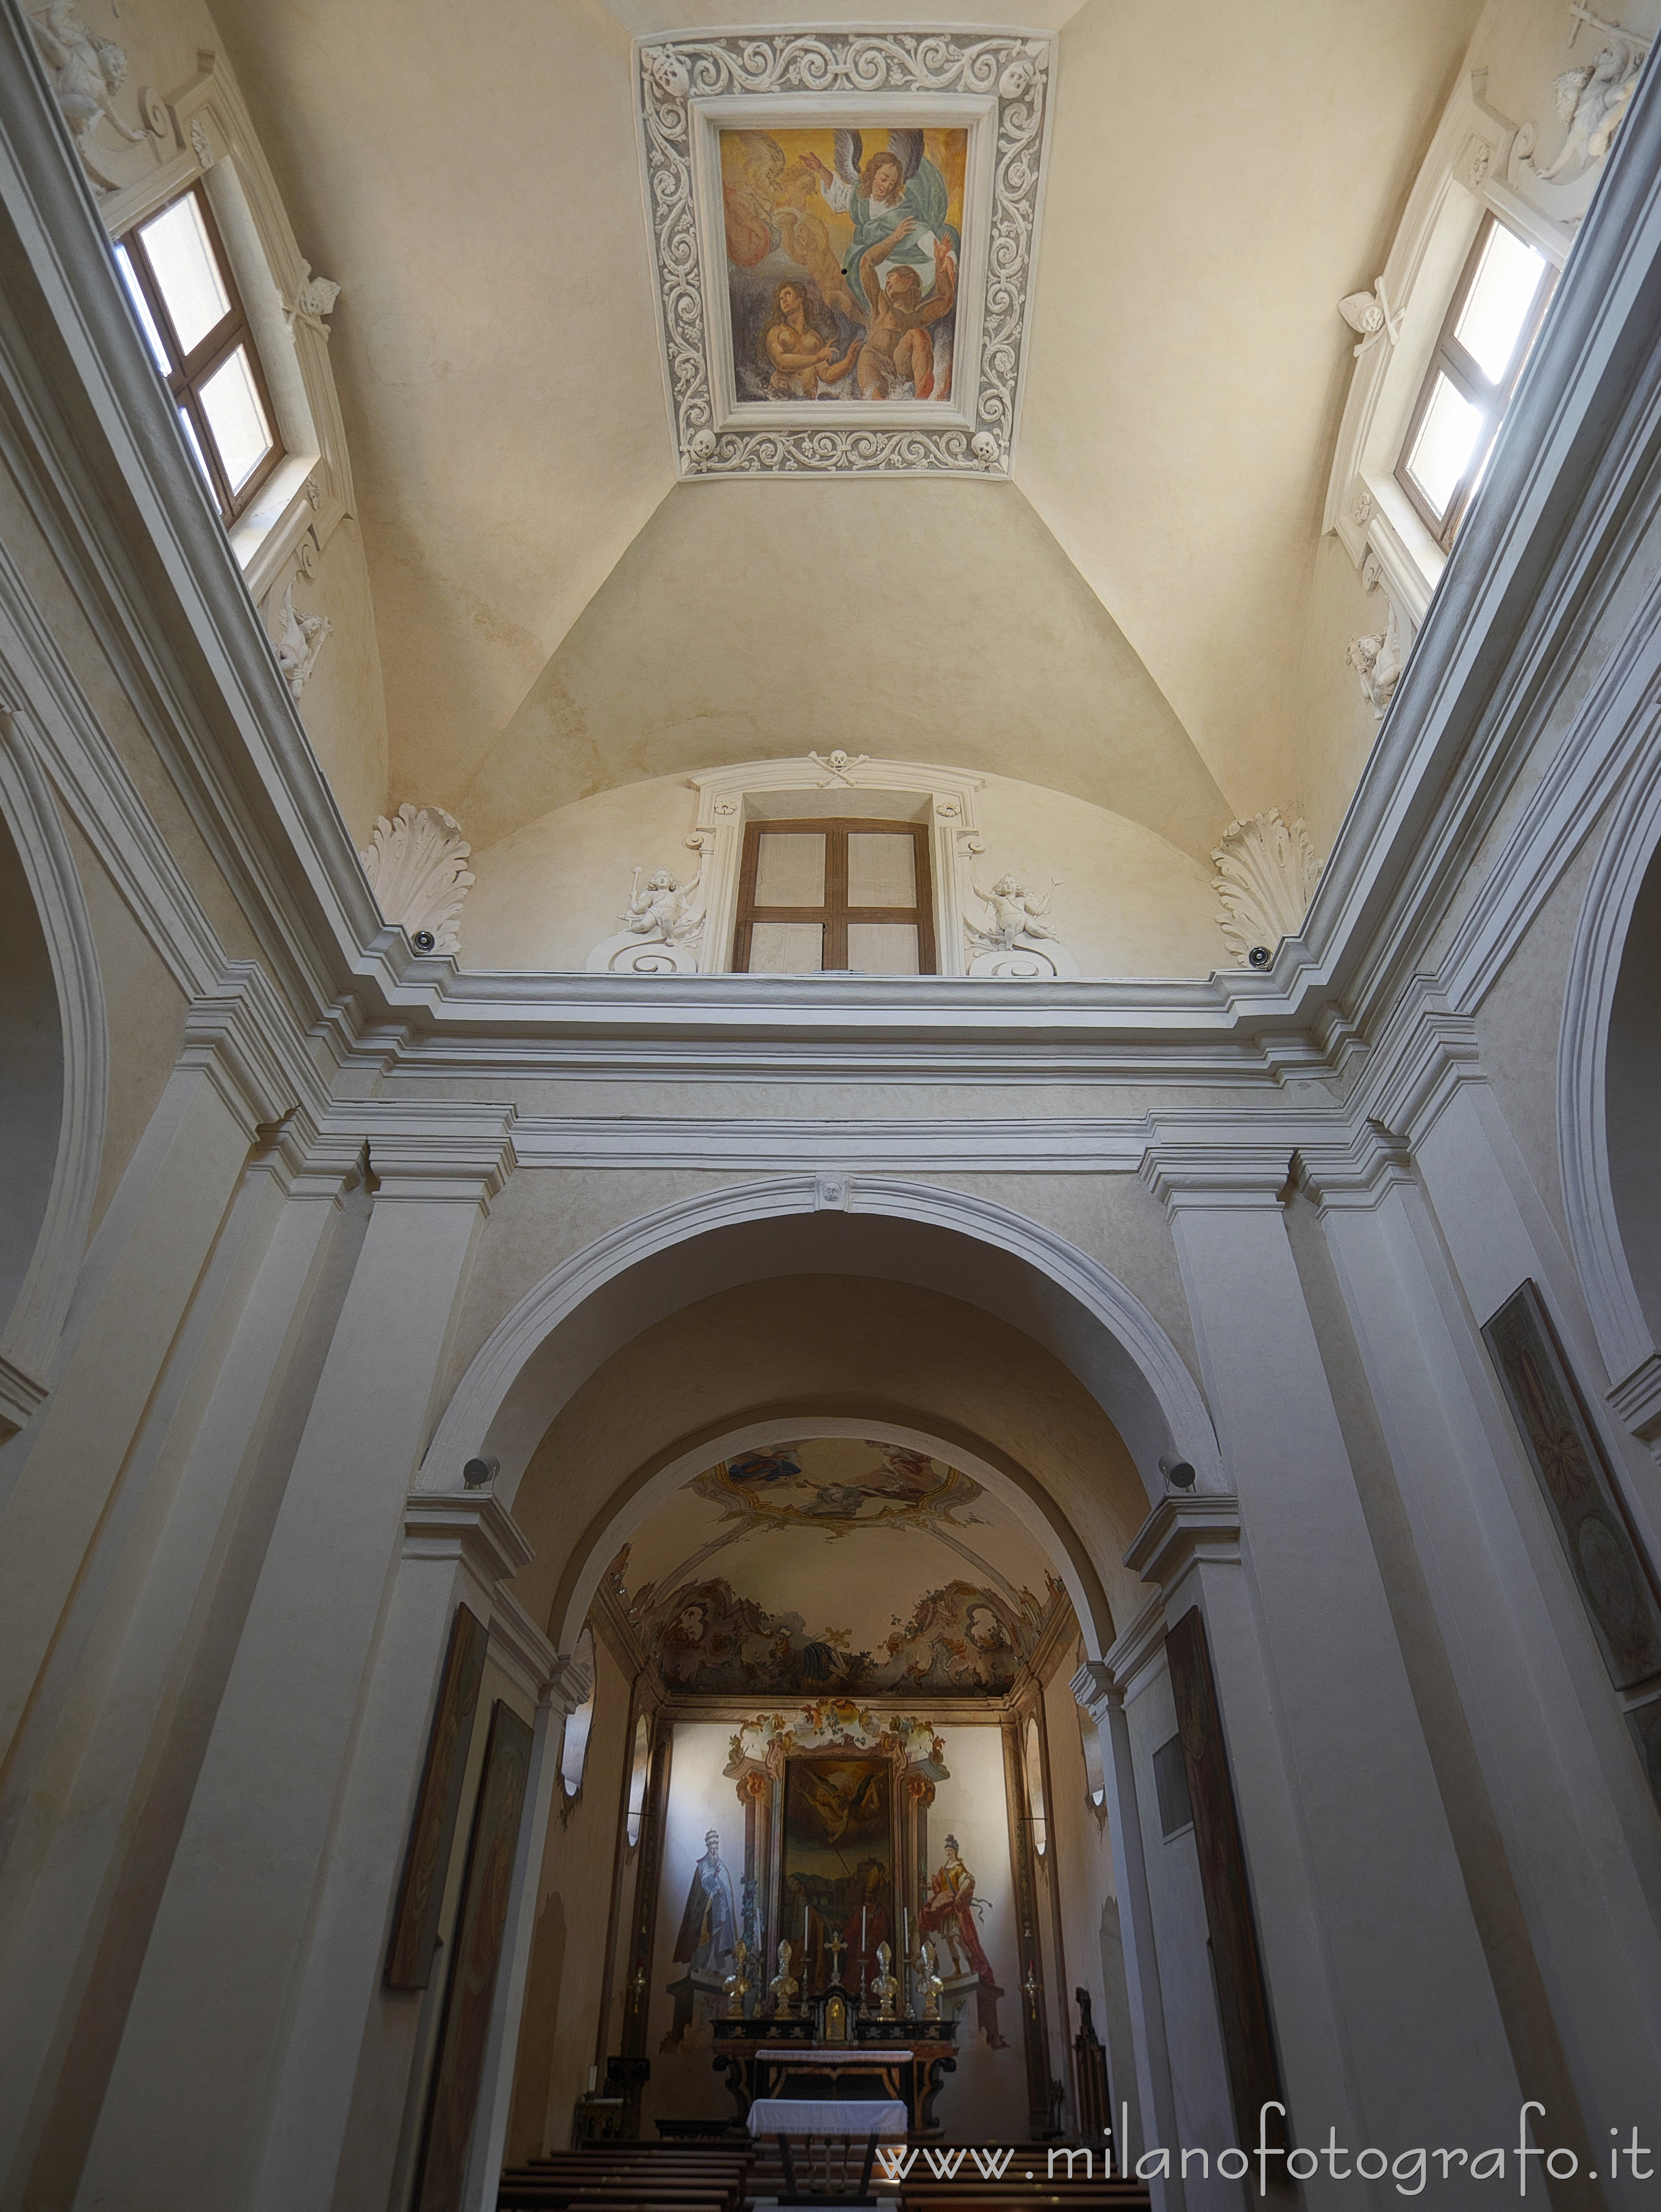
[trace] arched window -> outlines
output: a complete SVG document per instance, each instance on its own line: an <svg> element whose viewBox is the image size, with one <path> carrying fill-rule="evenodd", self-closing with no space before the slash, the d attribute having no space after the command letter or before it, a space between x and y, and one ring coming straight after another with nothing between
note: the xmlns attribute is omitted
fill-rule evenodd
<svg viewBox="0 0 1661 2212"><path fill-rule="evenodd" d="M1040 1858L1045 1854L1047 1844L1047 1821L1038 1725L1036 1717L1029 1717L1025 1724L1024 1744L1024 1765L1034 1848Z"/></svg>
<svg viewBox="0 0 1661 2212"><path fill-rule="evenodd" d="M633 1760L629 1789L625 1827L628 1847L631 1850L637 1846L641 1837L650 1756L650 1732L647 1717L642 1712L637 1718L635 1734Z"/></svg>
<svg viewBox="0 0 1661 2212"><path fill-rule="evenodd" d="M574 1661L587 1669L589 1685L587 1698L566 1717L560 1759L561 1779L566 1798L575 1799L581 1789L593 1716L594 1693L594 1651L592 1631L585 1627L574 1650Z"/></svg>

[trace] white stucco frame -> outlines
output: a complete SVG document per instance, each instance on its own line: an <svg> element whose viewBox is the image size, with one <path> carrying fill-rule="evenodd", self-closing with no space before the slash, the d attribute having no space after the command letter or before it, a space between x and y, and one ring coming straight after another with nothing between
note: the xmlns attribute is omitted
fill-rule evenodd
<svg viewBox="0 0 1661 2212"><path fill-rule="evenodd" d="M636 114L643 194L676 465L683 479L733 475L1009 474L1016 435L1052 102L1054 34L855 24L832 30L788 28L680 33L636 45ZM716 130L808 122L970 129L952 404L833 402L774 406L735 402L726 321L725 253Z"/></svg>
<svg viewBox="0 0 1661 2212"><path fill-rule="evenodd" d="M806 757L723 767L688 779L697 795L694 827L687 841L702 854L703 927L700 969L706 973L730 973L738 902L739 871L745 826L753 820L842 816L873 817L927 823L939 975L961 976L966 972L964 934L972 860L984 849L977 828L976 799L984 779L931 763L868 758L849 761L838 770L812 754Z"/></svg>

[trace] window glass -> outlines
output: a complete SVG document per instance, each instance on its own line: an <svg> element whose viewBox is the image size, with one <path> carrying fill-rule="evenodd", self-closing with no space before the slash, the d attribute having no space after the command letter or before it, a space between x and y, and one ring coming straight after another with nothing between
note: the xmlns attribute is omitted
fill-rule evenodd
<svg viewBox="0 0 1661 2212"><path fill-rule="evenodd" d="M1438 380L1409 459L1409 469L1432 506L1439 512L1446 507L1466 471L1483 428L1483 411L1464 398L1444 374Z"/></svg>
<svg viewBox="0 0 1661 2212"><path fill-rule="evenodd" d="M124 244L117 244L115 252L118 265L133 310L158 370L164 376L167 375L171 364L168 353L137 275L131 253Z"/></svg>
<svg viewBox="0 0 1661 2212"><path fill-rule="evenodd" d="M234 523L280 460L282 450L258 352L202 187L198 182L115 243L113 250L122 283L152 359L173 395L182 432L226 524Z"/></svg>
<svg viewBox="0 0 1661 2212"><path fill-rule="evenodd" d="M204 380L200 388L200 402L222 459L231 490L239 491L258 464L270 450L272 442L246 346L239 346L230 358Z"/></svg>
<svg viewBox="0 0 1661 2212"><path fill-rule="evenodd" d="M821 924L771 923L757 922L753 925L749 965L751 973L816 973L823 968L824 927Z"/></svg>
<svg viewBox="0 0 1661 2212"><path fill-rule="evenodd" d="M197 195L191 191L174 202L158 216L140 227L139 234L182 350L187 356L229 312L231 299L216 264Z"/></svg>
<svg viewBox="0 0 1661 2212"><path fill-rule="evenodd" d="M916 843L910 834L855 832L848 839L848 897L850 907L914 907L916 902Z"/></svg>
<svg viewBox="0 0 1661 2212"><path fill-rule="evenodd" d="M848 964L851 970L876 974L918 974L919 970L918 931L916 923L850 922L848 926Z"/></svg>
<svg viewBox="0 0 1661 2212"><path fill-rule="evenodd" d="M1547 264L1543 256L1501 224L1492 224L1469 291L1453 333L1491 382L1498 384L1506 375L1528 321Z"/></svg>
<svg viewBox="0 0 1661 2212"><path fill-rule="evenodd" d="M581 1787L592 1727L594 1706L593 1667L594 1655L592 1631L585 1627L574 1650L573 1659L590 1670L590 1686L587 1696L566 1718L561 1750L560 1770L563 1791L568 1797L575 1797Z"/></svg>
<svg viewBox="0 0 1661 2212"><path fill-rule="evenodd" d="M755 902L759 907L820 907L824 902L826 840L824 835L764 833L758 837Z"/></svg>

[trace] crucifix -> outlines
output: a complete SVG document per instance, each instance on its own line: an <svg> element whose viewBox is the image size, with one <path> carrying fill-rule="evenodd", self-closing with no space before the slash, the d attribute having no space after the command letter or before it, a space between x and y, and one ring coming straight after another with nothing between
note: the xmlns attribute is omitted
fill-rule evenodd
<svg viewBox="0 0 1661 2212"><path fill-rule="evenodd" d="M841 1984L841 1960L848 1947L839 1931L828 1939L825 1948L831 1954L832 1978L837 1984Z"/></svg>

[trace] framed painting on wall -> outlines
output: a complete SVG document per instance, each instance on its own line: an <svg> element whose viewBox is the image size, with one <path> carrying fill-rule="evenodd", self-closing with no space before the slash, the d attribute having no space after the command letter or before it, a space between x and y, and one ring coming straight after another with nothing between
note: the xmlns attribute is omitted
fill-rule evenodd
<svg viewBox="0 0 1661 2212"><path fill-rule="evenodd" d="M789 1942L806 1995L819 1994L836 1976L837 1958L844 1985L857 1990L877 1972L876 1949L882 1942L896 1950L893 1761L883 1754L794 1758L786 1763L781 1833L778 1934ZM846 1951L832 1953L832 1940L839 1937Z"/></svg>

